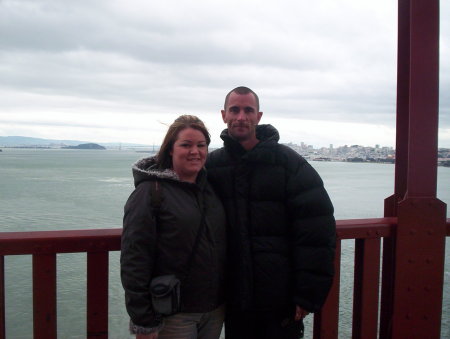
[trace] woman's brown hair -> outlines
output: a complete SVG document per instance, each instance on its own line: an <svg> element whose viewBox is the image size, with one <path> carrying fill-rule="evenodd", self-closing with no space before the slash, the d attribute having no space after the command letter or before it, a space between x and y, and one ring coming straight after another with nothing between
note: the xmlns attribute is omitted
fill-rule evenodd
<svg viewBox="0 0 450 339"><path fill-rule="evenodd" d="M210 135L207 129L202 121L198 117L191 115L181 115L170 125L159 151L156 157L156 162L159 168L162 169L172 168L172 157L170 154L173 148L173 146L178 137L178 134L183 130L187 128L195 129L203 133L205 137L207 145L211 144L210 143Z"/></svg>

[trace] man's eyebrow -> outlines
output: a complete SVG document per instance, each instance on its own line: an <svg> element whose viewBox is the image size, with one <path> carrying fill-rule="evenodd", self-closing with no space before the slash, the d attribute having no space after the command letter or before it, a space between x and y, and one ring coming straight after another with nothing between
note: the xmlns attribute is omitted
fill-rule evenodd
<svg viewBox="0 0 450 339"><path fill-rule="evenodd" d="M239 107L239 105L232 105L234 106L229 106L228 109L240 108ZM256 109L252 106L245 106L244 109L250 109L254 110Z"/></svg>

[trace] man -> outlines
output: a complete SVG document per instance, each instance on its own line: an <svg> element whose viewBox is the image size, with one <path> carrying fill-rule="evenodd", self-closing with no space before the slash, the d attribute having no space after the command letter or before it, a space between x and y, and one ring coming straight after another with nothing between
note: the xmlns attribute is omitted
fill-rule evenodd
<svg viewBox="0 0 450 339"><path fill-rule="evenodd" d="M258 96L248 87L236 87L226 97L222 117L228 128L221 133L225 147L212 152L207 160L208 176L224 203L228 218L228 284L227 311L225 323L225 336L229 339L245 338L292 339L302 337L303 327L302 319L308 314L319 310L324 302L332 283L335 242L335 223L332 204L318 174L303 158L290 148L278 143L279 137L278 131L270 125L258 125L263 114L260 110Z"/></svg>

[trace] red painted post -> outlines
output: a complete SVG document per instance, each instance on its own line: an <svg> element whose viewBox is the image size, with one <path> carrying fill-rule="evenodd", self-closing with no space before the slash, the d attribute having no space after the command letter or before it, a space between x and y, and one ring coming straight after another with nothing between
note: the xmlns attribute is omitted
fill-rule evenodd
<svg viewBox="0 0 450 339"><path fill-rule="evenodd" d="M407 192L409 197L436 197L437 173L438 112L439 96L439 0L411 0L411 49L410 100L408 164L408 183Z"/></svg>
<svg viewBox="0 0 450 339"><path fill-rule="evenodd" d="M436 198L437 166L438 101L439 41L439 0L410 0L410 60L408 146L407 169L407 182L406 197L398 206L398 225L395 243L395 267L391 338L440 338L444 257L445 248L446 206Z"/></svg>
<svg viewBox="0 0 450 339"><path fill-rule="evenodd" d="M87 338L106 339L108 338L108 274L109 272L108 251L102 252L90 252L87 256Z"/></svg>
<svg viewBox="0 0 450 339"><path fill-rule="evenodd" d="M5 316L5 285L4 256L0 254L0 339L5 339L6 337Z"/></svg>
<svg viewBox="0 0 450 339"><path fill-rule="evenodd" d="M313 339L338 339L339 304L340 276L341 252L341 241L339 238L336 242L335 271L334 281L326 301L320 312L314 314L313 335Z"/></svg>
<svg viewBox="0 0 450 339"><path fill-rule="evenodd" d="M397 203L405 197L407 186L408 158L409 122L410 88L409 89L410 81L410 0L398 0L398 13L397 72L396 134L396 150L395 173L395 183L394 192L395 198L390 205L393 214L388 216L397 216L396 211Z"/></svg>
<svg viewBox="0 0 450 339"><path fill-rule="evenodd" d="M35 254L33 258L33 317L34 339L57 339L56 300L56 254Z"/></svg>
<svg viewBox="0 0 450 339"><path fill-rule="evenodd" d="M355 239L355 262L354 285L353 314L352 339L377 339L378 318L379 282L380 258L380 238L370 238L366 239Z"/></svg>

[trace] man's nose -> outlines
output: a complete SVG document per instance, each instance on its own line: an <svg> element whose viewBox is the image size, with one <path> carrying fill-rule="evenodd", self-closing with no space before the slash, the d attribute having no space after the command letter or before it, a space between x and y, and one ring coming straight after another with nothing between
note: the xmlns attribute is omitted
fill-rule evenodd
<svg viewBox="0 0 450 339"><path fill-rule="evenodd" d="M246 118L245 112L243 109L239 111L237 118L237 120L245 120Z"/></svg>

